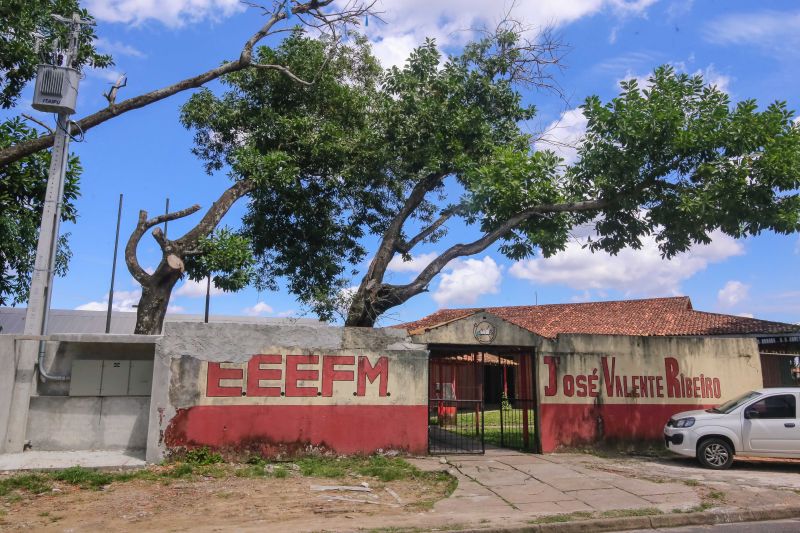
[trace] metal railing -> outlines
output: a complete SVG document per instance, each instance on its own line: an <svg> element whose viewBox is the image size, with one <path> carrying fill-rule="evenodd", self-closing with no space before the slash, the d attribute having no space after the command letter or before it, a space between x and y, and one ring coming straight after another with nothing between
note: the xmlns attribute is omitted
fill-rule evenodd
<svg viewBox="0 0 800 533"><path fill-rule="evenodd" d="M499 413L500 422L499 429L499 446L533 452L537 451L537 442L535 436L535 425L534 421L536 404L534 400L526 399L511 399L505 406L500 408ZM489 438L490 442L496 439L493 431Z"/></svg>
<svg viewBox="0 0 800 533"><path fill-rule="evenodd" d="M463 400L429 399L428 450L429 454L480 454L485 452L483 404L481 400Z"/></svg>

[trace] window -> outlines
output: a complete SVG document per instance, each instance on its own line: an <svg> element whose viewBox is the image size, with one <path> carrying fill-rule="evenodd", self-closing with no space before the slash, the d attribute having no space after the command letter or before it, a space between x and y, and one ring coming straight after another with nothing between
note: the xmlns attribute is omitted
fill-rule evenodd
<svg viewBox="0 0 800 533"><path fill-rule="evenodd" d="M767 419L792 419L796 418L796 395L788 394L783 395L769 396L751 405L746 410L750 418Z"/></svg>

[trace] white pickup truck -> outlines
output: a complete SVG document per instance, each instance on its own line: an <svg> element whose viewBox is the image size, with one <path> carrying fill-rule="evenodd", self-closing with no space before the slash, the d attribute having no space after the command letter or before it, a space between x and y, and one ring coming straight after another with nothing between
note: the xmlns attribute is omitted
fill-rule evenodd
<svg viewBox="0 0 800 533"><path fill-rule="evenodd" d="M748 392L719 406L707 410L689 411L678 413L672 416L664 428L664 436L667 449L678 454L696 458L703 466L714 469L725 469L730 467L736 454L751 456L778 458L800 458L800 421L797 408L800 398L800 388L766 388Z"/></svg>

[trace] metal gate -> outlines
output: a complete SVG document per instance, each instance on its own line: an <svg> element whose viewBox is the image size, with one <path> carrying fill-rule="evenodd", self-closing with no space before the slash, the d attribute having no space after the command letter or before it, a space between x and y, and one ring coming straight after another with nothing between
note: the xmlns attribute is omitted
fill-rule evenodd
<svg viewBox="0 0 800 533"><path fill-rule="evenodd" d="M465 400L429 399L428 448L429 454L480 454L485 452L484 433L484 421L483 402L479 400Z"/></svg>
<svg viewBox="0 0 800 533"><path fill-rule="evenodd" d="M525 451L538 452L537 441L535 431L536 401L528 399L515 399L502 402L499 412L499 446Z"/></svg>

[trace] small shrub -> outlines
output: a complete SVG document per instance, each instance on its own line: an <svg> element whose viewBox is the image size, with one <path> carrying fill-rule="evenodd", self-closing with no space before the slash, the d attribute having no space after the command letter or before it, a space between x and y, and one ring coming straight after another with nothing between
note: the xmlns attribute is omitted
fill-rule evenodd
<svg viewBox="0 0 800 533"><path fill-rule="evenodd" d="M185 462L195 465L206 465L222 463L224 461L222 455L212 451L206 447L201 447L187 450L184 459Z"/></svg>

